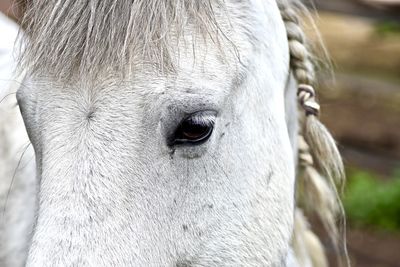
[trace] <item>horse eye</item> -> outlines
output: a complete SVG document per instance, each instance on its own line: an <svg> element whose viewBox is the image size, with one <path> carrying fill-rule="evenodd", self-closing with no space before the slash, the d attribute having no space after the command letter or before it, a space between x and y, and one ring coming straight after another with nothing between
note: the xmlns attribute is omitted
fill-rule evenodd
<svg viewBox="0 0 400 267"><path fill-rule="evenodd" d="M197 112L190 115L181 121L174 133L172 140L171 145L199 145L207 141L210 137L214 129L215 117L216 116L215 112L208 111L206 112Z"/></svg>

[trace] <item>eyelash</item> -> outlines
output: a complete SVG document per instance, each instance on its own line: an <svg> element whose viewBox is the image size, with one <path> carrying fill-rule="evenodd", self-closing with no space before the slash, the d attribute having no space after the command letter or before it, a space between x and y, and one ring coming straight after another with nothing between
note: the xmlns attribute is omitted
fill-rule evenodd
<svg viewBox="0 0 400 267"><path fill-rule="evenodd" d="M214 117L209 114L203 114L205 115L190 117L191 122L192 122L199 125L203 126L214 125L215 123L215 117Z"/></svg>

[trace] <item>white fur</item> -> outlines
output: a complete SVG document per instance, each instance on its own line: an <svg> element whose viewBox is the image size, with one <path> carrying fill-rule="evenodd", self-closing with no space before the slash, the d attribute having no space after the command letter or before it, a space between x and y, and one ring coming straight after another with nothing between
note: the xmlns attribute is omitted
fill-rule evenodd
<svg viewBox="0 0 400 267"><path fill-rule="evenodd" d="M275 0L230 1L225 3L229 21L218 12L217 18L222 31L228 36L217 46L210 40L198 39L195 44L190 36L183 36L179 43L179 60L174 73L163 73L149 66L138 65L123 79L111 71L95 81L86 81L84 76L66 83L40 72L32 72L18 92L18 99L30 138L35 149L37 164L38 207L33 238L30 247L27 266L286 266L297 266L290 245L293 227L295 165L297 126L293 83L289 83L289 59L288 42L284 25ZM199 147L170 149L166 144L166 134L185 114L205 109L218 110L215 129L210 140ZM226 48L222 57L220 47Z"/></svg>

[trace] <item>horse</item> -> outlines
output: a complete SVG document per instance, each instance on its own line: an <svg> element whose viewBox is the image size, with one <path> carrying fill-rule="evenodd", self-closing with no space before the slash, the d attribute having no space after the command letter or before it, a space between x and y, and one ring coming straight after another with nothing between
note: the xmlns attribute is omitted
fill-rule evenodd
<svg viewBox="0 0 400 267"><path fill-rule="evenodd" d="M318 119L320 109L315 92L314 58L302 27L303 13L307 10L296 0L161 0L44 1L24 0L19 68L24 77L17 93L18 104L35 154L34 171L28 181L34 176L33 207L16 207L21 211L30 209L35 214L24 229L16 229L28 236L18 256L28 266L328 266L323 247L311 230L301 207L316 211L334 243L342 253L342 232L335 221L343 216L337 188L344 183L343 164L333 138ZM19 223L5 225L4 233L19 227ZM6 206L6 212L15 212Z"/></svg>

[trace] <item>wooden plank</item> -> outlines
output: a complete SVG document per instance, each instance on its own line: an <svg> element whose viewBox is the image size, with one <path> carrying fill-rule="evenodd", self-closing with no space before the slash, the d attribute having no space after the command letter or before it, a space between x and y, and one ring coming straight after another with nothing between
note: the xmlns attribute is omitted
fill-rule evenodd
<svg viewBox="0 0 400 267"><path fill-rule="evenodd" d="M305 4L310 7L314 7L318 10L321 10L335 12L352 15L367 17L380 20L389 20L396 21L400 22L400 9L395 7L387 8L380 8L369 5L364 2L360 0L304 0Z"/></svg>

